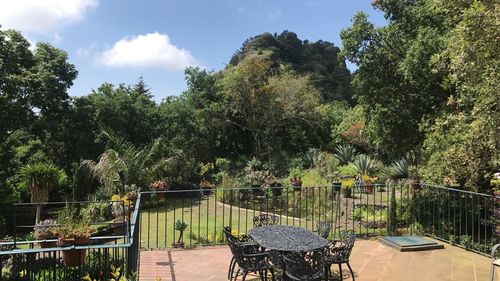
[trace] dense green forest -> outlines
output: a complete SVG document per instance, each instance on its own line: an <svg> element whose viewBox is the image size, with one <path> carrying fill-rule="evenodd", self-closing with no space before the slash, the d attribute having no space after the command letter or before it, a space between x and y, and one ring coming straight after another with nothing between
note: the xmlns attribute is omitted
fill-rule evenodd
<svg viewBox="0 0 500 281"><path fill-rule="evenodd" d="M411 177L432 183L449 185L468 190L490 192L493 174L500 169L499 53L498 4L491 0L457 1L422 0L374 0L373 7L383 12L387 20L387 26L375 27L363 13L354 14L351 26L341 32L343 50L328 41L312 42L300 39L291 30L278 34L264 33L248 39L233 55L224 69L217 71L189 68L184 71L188 89L157 104L143 78L118 85L105 83L82 97L70 97L67 93L78 73L65 52L45 43L38 43L32 50L27 39L15 30L0 30L0 195L0 234L10 220L9 206L14 202L30 200L30 190L34 184L51 186L50 200L83 199L94 193L109 196L133 185L146 190L152 181L161 180L183 187L199 183L226 184L229 175L234 185L251 184L253 179L249 172L263 171L266 178L285 179L327 161L329 166L343 165L332 155L346 144L369 156L379 168L376 176L382 180L389 179L393 173L389 168L395 161L406 161ZM358 68L352 74L346 67L346 59ZM319 173L325 180L333 169ZM34 178L33 174L54 176ZM341 173L347 174L351 171L346 167Z"/></svg>

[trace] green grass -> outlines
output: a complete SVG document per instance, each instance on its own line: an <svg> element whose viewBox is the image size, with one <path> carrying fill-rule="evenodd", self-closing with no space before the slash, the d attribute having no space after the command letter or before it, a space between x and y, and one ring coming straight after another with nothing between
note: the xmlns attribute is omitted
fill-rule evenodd
<svg viewBox="0 0 500 281"><path fill-rule="evenodd" d="M183 240L186 246L191 246L217 244L223 243L222 236L222 232L223 226L227 226L231 223L233 230L241 233L245 233L253 227L252 218L262 212L244 208L232 207L227 204L217 203L213 195L208 198L200 201L188 199L160 199L157 204L152 204L149 208L145 205L141 214L141 239L143 248L160 248L171 247L173 241L178 239L179 232L174 230L175 221L179 219L188 224L183 236ZM306 221L285 216L283 212L280 217L280 224L297 225L306 226ZM309 220L307 227L311 228L312 224Z"/></svg>

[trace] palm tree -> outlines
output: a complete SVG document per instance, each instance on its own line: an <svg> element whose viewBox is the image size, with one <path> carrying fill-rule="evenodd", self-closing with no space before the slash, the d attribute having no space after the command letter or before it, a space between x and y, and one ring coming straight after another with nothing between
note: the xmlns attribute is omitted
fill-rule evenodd
<svg viewBox="0 0 500 281"><path fill-rule="evenodd" d="M63 170L49 163L38 162L40 163L28 164L20 169L19 174L21 178L26 184L30 190L32 203L40 203L47 202L49 198L49 192L52 188L63 185L67 178ZM35 225L39 222L43 206L43 204L37 204Z"/></svg>
<svg viewBox="0 0 500 281"><path fill-rule="evenodd" d="M102 130L108 140L107 144L107 148L99 157L99 161L87 160L81 162L81 169L85 169L89 175L98 179L108 191L108 195L115 194L123 194L125 185L136 185L143 188L155 178L163 172L175 161L175 157L164 158L160 154L161 142L161 138L156 139L152 142L143 147L136 147L125 139L108 130Z"/></svg>

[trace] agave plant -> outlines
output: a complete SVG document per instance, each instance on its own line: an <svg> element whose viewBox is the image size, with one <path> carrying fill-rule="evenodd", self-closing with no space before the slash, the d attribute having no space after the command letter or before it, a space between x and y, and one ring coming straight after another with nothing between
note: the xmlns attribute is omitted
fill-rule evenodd
<svg viewBox="0 0 500 281"><path fill-rule="evenodd" d="M356 171L362 175L371 175L375 173L378 169L378 167L376 161L369 156L364 154L360 154L362 155L357 156L354 161L353 163L356 170Z"/></svg>
<svg viewBox="0 0 500 281"><path fill-rule="evenodd" d="M339 164L342 165L346 165L351 162L353 162L358 154L357 150L352 145L346 144L344 145L338 145L335 149L335 154L334 152L335 157L339 160Z"/></svg>
<svg viewBox="0 0 500 281"><path fill-rule="evenodd" d="M402 158L394 161L392 165L393 173L393 177L397 179L401 179L408 178L409 176L409 162L407 158L405 157Z"/></svg>

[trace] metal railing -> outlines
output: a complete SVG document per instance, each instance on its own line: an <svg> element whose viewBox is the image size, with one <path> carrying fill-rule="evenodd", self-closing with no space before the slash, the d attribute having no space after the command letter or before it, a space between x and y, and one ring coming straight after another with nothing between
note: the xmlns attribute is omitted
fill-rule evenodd
<svg viewBox="0 0 500 281"><path fill-rule="evenodd" d="M11 280L79 280L88 273L95 280L108 280L111 273L110 263L118 266L124 275L138 272L141 249L152 249L176 247L192 247L224 244L223 226L230 226L235 232L245 233L253 227L253 217L262 213L275 214L279 219L279 224L299 226L316 231L317 221L329 221L333 224L332 238L336 238L341 230L354 230L359 236L402 235L427 235L487 255L492 245L500 241L495 229L499 224L498 214L500 198L490 195L425 184L411 185L403 184L381 185L365 185L358 183L348 192L338 186L304 187L291 187L181 190L146 192L139 194L125 235L94 237L92 245L44 248L34 247L41 242L52 242L56 240L13 241L0 244L2 248L11 247L15 249L0 251L0 260L3 268L0 279L7 280L5 268L9 268ZM65 267L61 261L62 251L87 250L85 263L77 267ZM187 224L182 234L176 226L177 221Z"/></svg>
<svg viewBox="0 0 500 281"><path fill-rule="evenodd" d="M123 233L119 235L102 235L91 237L91 244L82 246L56 246L56 239L49 239L20 241L16 232L13 241L4 242L0 243L0 247L5 250L0 251L0 261L1 265L0 280L80 280L88 274L92 280L108 280L112 274L118 272L122 275L130 276L137 272L140 252L140 236L139 231L141 207L139 194L129 219L124 219ZM63 251L85 251L85 261L80 265L72 267L65 266L62 261ZM82 202L64 202L65 205L69 204L78 205L96 203L80 201ZM15 208L28 206L31 204L16 204ZM60 203L51 202L43 205L55 205ZM25 228L34 226L16 226L16 228ZM112 272L112 265L119 269ZM38 245L46 244L44 247Z"/></svg>
<svg viewBox="0 0 500 281"><path fill-rule="evenodd" d="M361 236L400 235L427 235L481 253L487 254L497 238L494 230L498 219L494 216L495 204L495 196L424 184L413 186L407 184L375 185L357 184L351 189L351 197L338 187L330 186L293 188L283 187L232 189L158 191L142 193L141 248L151 249L177 247L180 240L187 247L224 244L222 228L229 225L237 233L245 233L253 227L252 217L261 213L270 213L279 216L280 224L300 226L315 231L317 221L330 221L333 225L332 238L337 236L339 231L351 229ZM179 239L180 231L176 230L175 225L178 220L188 224ZM393 234L387 224L392 221L395 225ZM391 208L395 209L396 218L391 220ZM390 202L394 193L394 207Z"/></svg>

